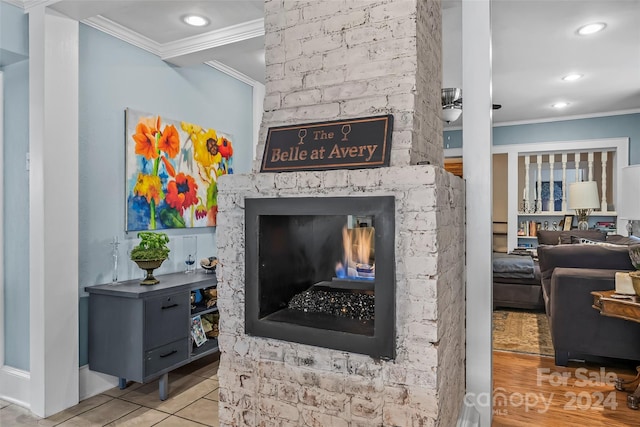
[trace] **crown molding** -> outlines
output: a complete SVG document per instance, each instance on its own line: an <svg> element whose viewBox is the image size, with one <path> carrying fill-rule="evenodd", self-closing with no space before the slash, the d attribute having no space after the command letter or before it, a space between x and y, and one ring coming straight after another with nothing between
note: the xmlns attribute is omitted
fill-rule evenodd
<svg viewBox="0 0 640 427"><path fill-rule="evenodd" d="M493 123L493 127L517 126L518 125L536 124L565 121L596 118L640 113L640 108L632 109L595 113L579 115L545 118L527 120ZM451 131L458 131L464 128L461 126L451 126L443 129L444 132Z"/></svg>
<svg viewBox="0 0 640 427"><path fill-rule="evenodd" d="M3 2L14 6L23 9L25 9L25 5L23 0L3 0Z"/></svg>
<svg viewBox="0 0 640 427"><path fill-rule="evenodd" d="M149 52L158 56L162 56L162 45L127 28L108 19L101 16L97 16L82 20L81 22L96 29Z"/></svg>
<svg viewBox="0 0 640 427"><path fill-rule="evenodd" d="M640 113L640 108L638 109L633 109L612 111L578 115L567 116L536 119L506 122L494 123L493 127L498 127L519 125L534 124L553 122L566 121L605 117Z"/></svg>
<svg viewBox="0 0 640 427"><path fill-rule="evenodd" d="M214 60L213 60L203 63L209 66L234 78L253 87L258 83L262 84L261 83L238 71L224 64Z"/></svg>
<svg viewBox="0 0 640 427"><path fill-rule="evenodd" d="M248 21L209 32L200 35L189 37L173 42L167 43L161 46L161 58L164 60L175 57L186 55L213 48L246 40L262 36L265 34L263 17L259 19Z"/></svg>

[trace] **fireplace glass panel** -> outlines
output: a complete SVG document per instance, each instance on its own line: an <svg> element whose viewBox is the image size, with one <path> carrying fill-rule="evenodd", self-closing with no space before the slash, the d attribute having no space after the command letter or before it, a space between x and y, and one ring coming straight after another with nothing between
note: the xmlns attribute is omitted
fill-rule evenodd
<svg viewBox="0 0 640 427"><path fill-rule="evenodd" d="M394 324L394 197L281 198L277 199L249 199L245 200L247 248L246 332L250 334L386 357L393 357Z"/></svg>

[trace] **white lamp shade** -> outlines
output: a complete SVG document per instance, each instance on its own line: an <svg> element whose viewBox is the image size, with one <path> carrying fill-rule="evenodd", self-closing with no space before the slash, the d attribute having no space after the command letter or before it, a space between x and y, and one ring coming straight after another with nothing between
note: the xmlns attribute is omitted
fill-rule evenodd
<svg viewBox="0 0 640 427"><path fill-rule="evenodd" d="M619 202L616 208L618 215L621 219L634 220L640 220L640 165L633 165L631 166L623 167L621 170L621 190L620 195L618 198Z"/></svg>
<svg viewBox="0 0 640 427"><path fill-rule="evenodd" d="M568 209L595 209L600 207L600 203L596 181L586 181L582 182L569 183L569 192Z"/></svg>
<svg viewBox="0 0 640 427"><path fill-rule="evenodd" d="M456 121L460 116L462 114L462 110L459 108L451 107L447 107L449 108L443 108L442 113L442 118L444 121L448 123Z"/></svg>

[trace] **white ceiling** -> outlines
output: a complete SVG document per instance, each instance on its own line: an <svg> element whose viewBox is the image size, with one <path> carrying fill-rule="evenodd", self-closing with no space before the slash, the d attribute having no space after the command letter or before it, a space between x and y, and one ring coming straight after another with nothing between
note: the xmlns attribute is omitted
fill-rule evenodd
<svg viewBox="0 0 640 427"><path fill-rule="evenodd" d="M567 116L600 115L605 113L640 110L640 0L607 0L587 1L565 0L492 0L493 71L493 101L502 105L502 109L494 111L494 123L552 120ZM129 0L95 1L45 0L56 10L153 52L169 62L182 66L211 61L236 70L254 80L264 82L264 58L263 1L217 0L200 1L174 0L145 1ZM461 0L443 0L443 87L461 87ZM606 31L588 37L578 36L575 32L580 25L596 21L607 22ZM197 13L207 16L212 22L203 28L189 27L179 19L187 13ZM563 82L561 77L571 72L584 73L584 78L574 82ZM565 110L554 110L549 106L556 101L566 101L571 104ZM41 0L26 0L27 10L30 3ZM6 0L15 4L22 0ZM462 124L459 119L453 126Z"/></svg>

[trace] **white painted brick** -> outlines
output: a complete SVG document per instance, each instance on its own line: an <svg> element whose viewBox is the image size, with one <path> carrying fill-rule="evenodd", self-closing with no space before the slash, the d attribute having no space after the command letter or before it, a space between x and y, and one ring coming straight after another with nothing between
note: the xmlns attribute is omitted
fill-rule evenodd
<svg viewBox="0 0 640 427"><path fill-rule="evenodd" d="M281 107L281 98L279 94L272 94L265 96L265 97L263 106L265 110L273 110L277 109Z"/></svg>
<svg viewBox="0 0 640 427"><path fill-rule="evenodd" d="M317 54L312 56L299 57L288 61L284 64L284 68L286 71L287 75L297 75L306 73L310 71L314 71L322 69L323 58L321 55Z"/></svg>
<svg viewBox="0 0 640 427"><path fill-rule="evenodd" d="M381 76L377 78L367 80L369 93L385 93L389 95L409 93L416 93L416 77L410 74L404 74L406 75Z"/></svg>
<svg viewBox="0 0 640 427"><path fill-rule="evenodd" d="M346 427L350 424L345 420L341 418L334 416L325 414L321 411L312 410L311 408L304 408L302 411L302 418L306 426L317 427Z"/></svg>
<svg viewBox="0 0 640 427"><path fill-rule="evenodd" d="M356 80L362 80L391 75L396 75L401 76L407 74L414 73L416 69L416 63L415 58L410 58L408 57L394 60L371 61L363 63L354 64L347 69L346 78L347 81Z"/></svg>
<svg viewBox="0 0 640 427"><path fill-rule="evenodd" d="M336 49L323 54L323 65L324 69L331 69L343 66L350 66L353 64L369 61L369 51L366 45L361 45L348 48Z"/></svg>
<svg viewBox="0 0 640 427"><path fill-rule="evenodd" d="M269 76L269 81L281 80L285 77L284 70L284 65L281 61L280 63L275 63L266 65L266 76Z"/></svg>
<svg viewBox="0 0 640 427"><path fill-rule="evenodd" d="M425 276L434 276L438 273L437 264L437 258L432 256L424 256L420 257L408 257L403 260L406 267L408 276L412 277Z"/></svg>
<svg viewBox="0 0 640 427"><path fill-rule="evenodd" d="M324 183L326 188L345 188L348 184L348 173L344 170L332 170L324 173Z"/></svg>
<svg viewBox="0 0 640 427"><path fill-rule="evenodd" d="M270 398L262 398L259 402L259 408L261 412L267 415L272 417L283 418L287 420L293 421L297 421L299 418L299 413L297 407L293 405L286 403Z"/></svg>
<svg viewBox="0 0 640 427"><path fill-rule="evenodd" d="M404 427L412 427L411 413L411 409L406 406L391 404L385 404L383 408L383 419L385 426Z"/></svg>
<svg viewBox="0 0 640 427"><path fill-rule="evenodd" d="M351 409L351 414L358 417L371 419L376 418L379 414L382 406L383 400L382 396L380 395L375 398L364 398L357 396L353 396L350 403Z"/></svg>
<svg viewBox="0 0 640 427"><path fill-rule="evenodd" d="M400 0L402 1L389 2L385 2L381 5L372 7L369 12L371 22L386 21L390 19L394 19L411 17L416 18L416 0Z"/></svg>
<svg viewBox="0 0 640 427"><path fill-rule="evenodd" d="M307 39L300 41L301 45L303 54L307 55L311 55L325 52L342 47L343 39L341 34L331 34Z"/></svg>
<svg viewBox="0 0 640 427"><path fill-rule="evenodd" d="M416 96L410 92L405 94L397 95L391 95L387 97L389 107L398 110L402 110L409 111L415 109Z"/></svg>
<svg viewBox="0 0 640 427"><path fill-rule="evenodd" d="M322 22L309 22L307 23L303 23L287 28L283 31L285 40L295 40L304 39L312 37L317 37L323 35ZM298 11L291 11L295 13L298 13Z"/></svg>
<svg viewBox="0 0 640 427"><path fill-rule="evenodd" d="M302 89L302 76L289 76L280 80L269 80L265 82L266 93L285 92Z"/></svg>
<svg viewBox="0 0 640 427"><path fill-rule="evenodd" d="M284 96L282 103L283 108L291 107L307 105L313 105L319 103L321 99L321 93L319 89L310 89L312 90L307 90L292 92Z"/></svg>
<svg viewBox="0 0 640 427"><path fill-rule="evenodd" d="M388 107L387 96L379 96L377 97L370 97L344 101L341 105L341 113L345 116L360 116L373 115L382 112L386 112Z"/></svg>
<svg viewBox="0 0 640 427"><path fill-rule="evenodd" d="M337 101L359 97L366 93L368 87L366 82L351 82L343 84L329 86L322 89L322 98L324 102Z"/></svg>
<svg viewBox="0 0 640 427"><path fill-rule="evenodd" d="M338 13L335 8L341 6L338 1L334 7L328 7L321 2L315 2L315 3L301 8L302 14L302 19L306 21L311 21L318 20L318 18L326 18L334 15Z"/></svg>
<svg viewBox="0 0 640 427"><path fill-rule="evenodd" d="M344 39L347 46L350 47L364 43L368 44L374 42L392 39L392 34L391 29L385 22L372 25L361 26L345 30L344 35L345 33Z"/></svg>
<svg viewBox="0 0 640 427"><path fill-rule="evenodd" d="M323 70L312 72L304 77L304 84L305 88L313 88L325 86L331 86L337 84L343 83L345 80L345 71L340 69L333 70L328 70L330 71Z"/></svg>
<svg viewBox="0 0 640 427"><path fill-rule="evenodd" d="M367 22L367 13L363 10L357 10L341 15L336 15L324 21L324 28L325 32L330 33L339 31L361 25Z"/></svg>

